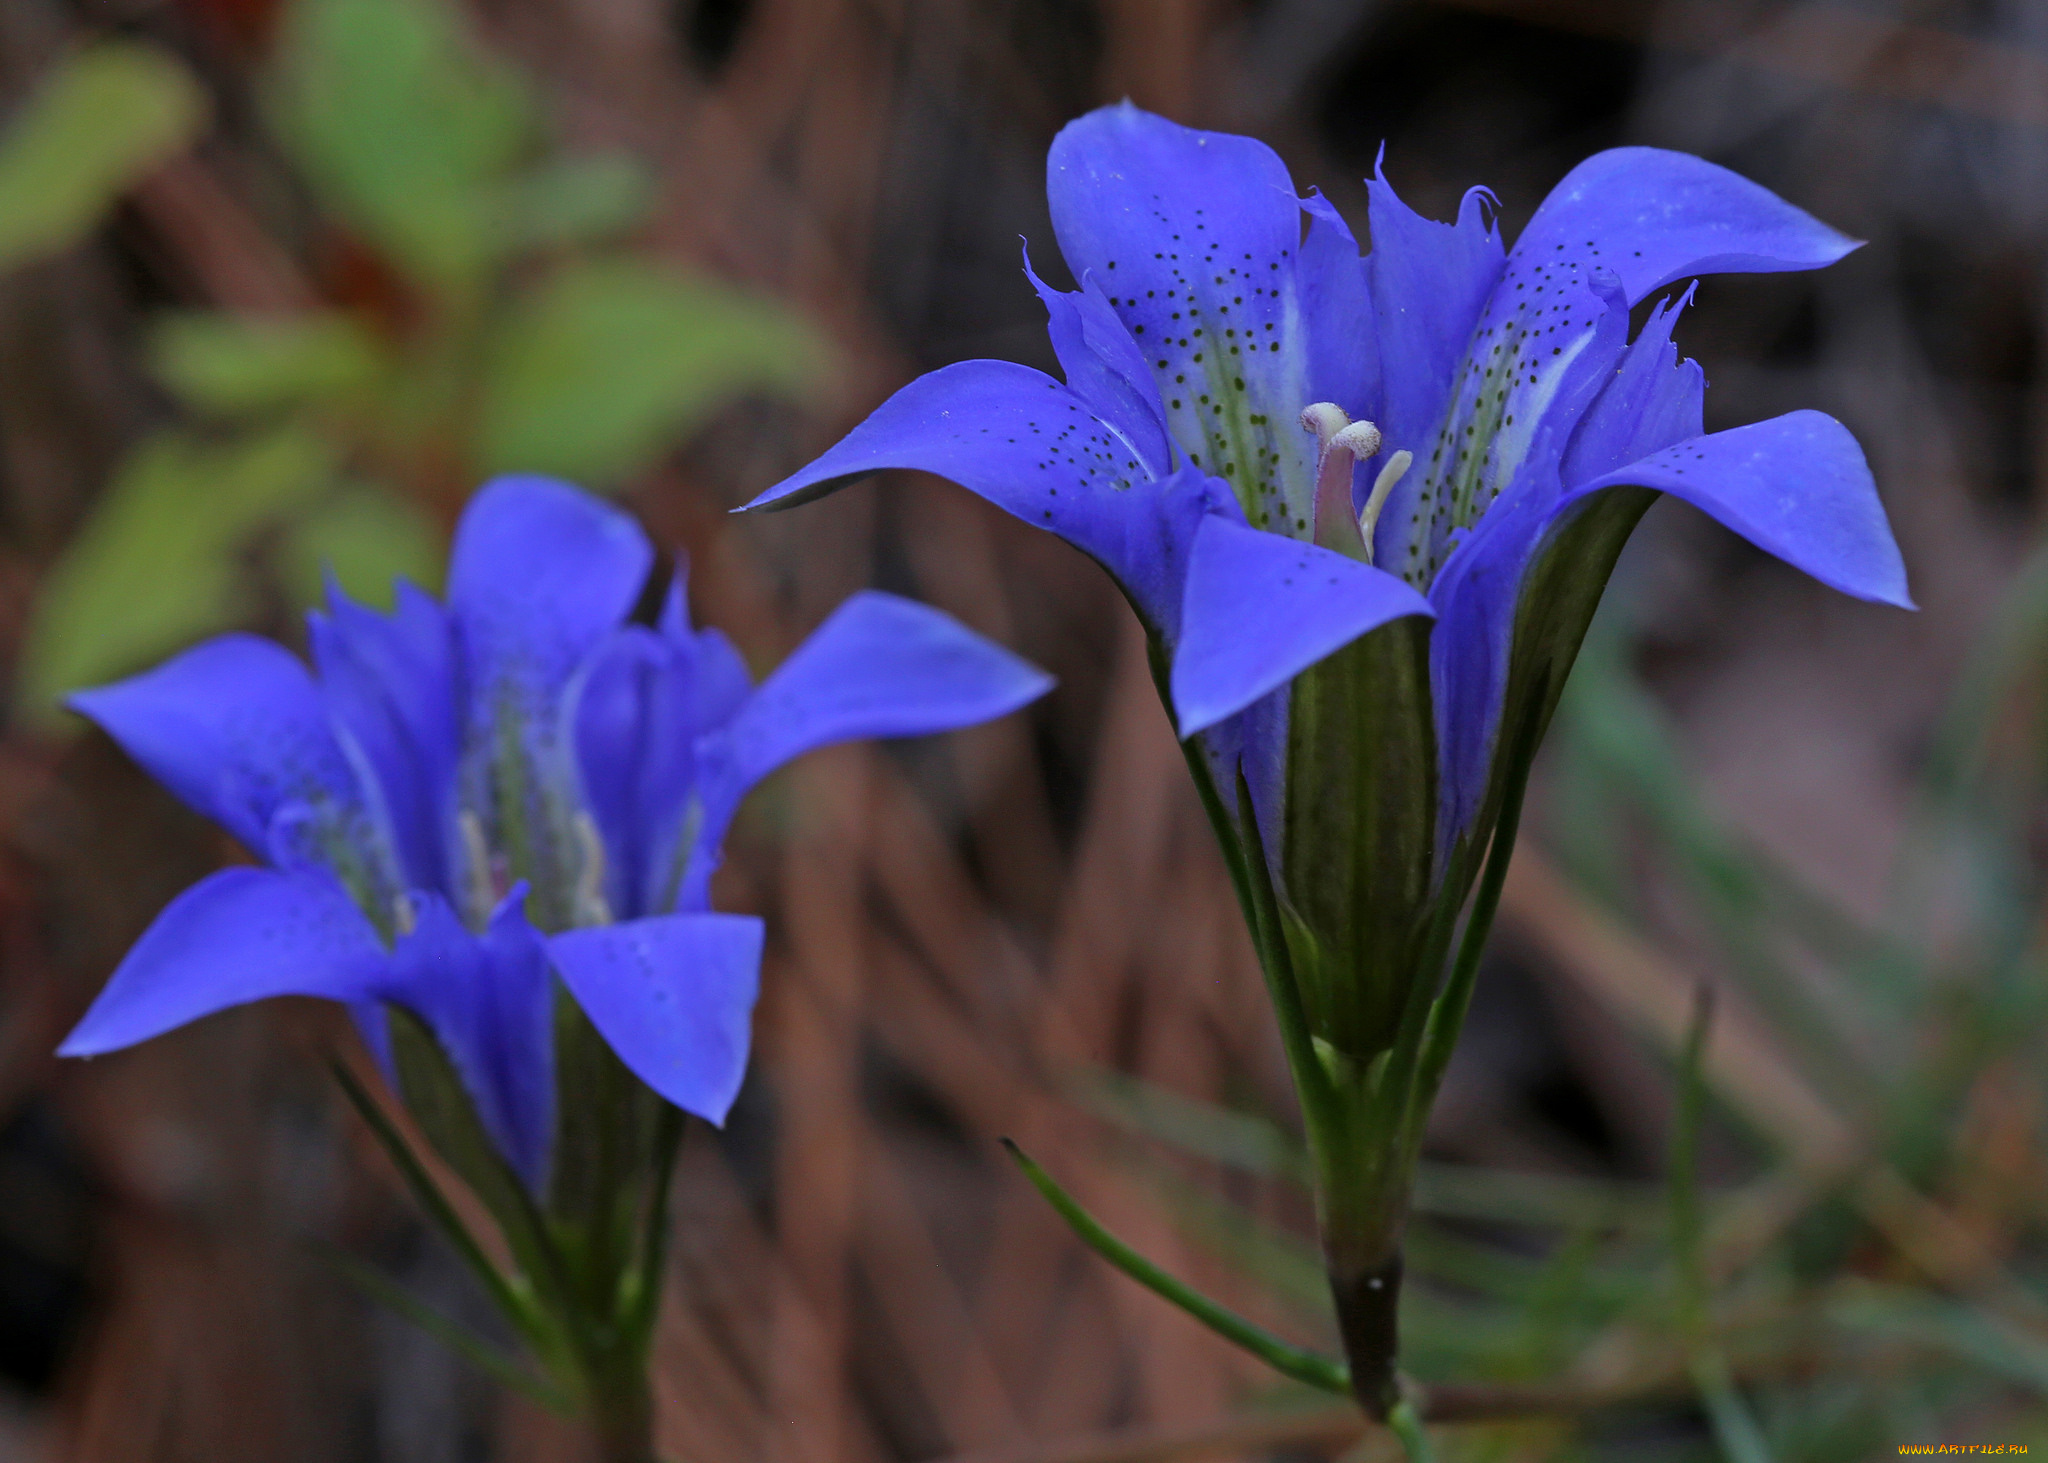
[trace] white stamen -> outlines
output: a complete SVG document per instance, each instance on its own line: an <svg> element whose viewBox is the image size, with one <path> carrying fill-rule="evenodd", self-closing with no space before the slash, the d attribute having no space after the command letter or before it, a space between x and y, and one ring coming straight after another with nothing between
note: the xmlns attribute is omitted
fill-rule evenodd
<svg viewBox="0 0 2048 1463"><path fill-rule="evenodd" d="M1376 522L1392 490L1404 476L1413 463L1413 453L1405 449L1394 452L1379 471L1360 517L1359 524L1365 550L1365 563L1373 563Z"/></svg>
<svg viewBox="0 0 2048 1463"><path fill-rule="evenodd" d="M394 896L392 901L393 927L398 936L410 935L417 927L417 915L412 899L405 892Z"/></svg>
<svg viewBox="0 0 2048 1463"><path fill-rule="evenodd" d="M603 892L605 858L602 840L592 818L586 810L575 813L573 824L579 855L579 866L574 895L573 917L579 927L606 925L612 923L612 915Z"/></svg>

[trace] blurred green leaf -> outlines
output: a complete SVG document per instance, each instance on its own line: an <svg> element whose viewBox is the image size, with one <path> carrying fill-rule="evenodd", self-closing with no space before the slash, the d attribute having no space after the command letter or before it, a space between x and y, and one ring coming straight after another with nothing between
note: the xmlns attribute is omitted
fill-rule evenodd
<svg viewBox="0 0 2048 1463"><path fill-rule="evenodd" d="M1135 1166L1161 1196L1163 1206L1178 1228L1240 1273L1256 1279L1266 1291L1300 1315L1323 1324L1334 1317L1330 1288L1320 1252L1312 1241L1289 1232L1242 1205L1194 1183L1164 1165L1141 1162Z"/></svg>
<svg viewBox="0 0 2048 1463"><path fill-rule="evenodd" d="M460 288L473 285L498 254L496 190L535 143L536 119L532 100L518 76L470 45L451 10L436 0L298 0L289 14L275 81L279 130L324 202L424 286Z"/></svg>
<svg viewBox="0 0 2048 1463"><path fill-rule="evenodd" d="M338 313L323 312L282 319L244 319L208 311L163 316L155 328L152 355L157 376L192 408L224 415L247 413L347 399L375 381L384 365L377 343L357 321Z"/></svg>
<svg viewBox="0 0 2048 1463"><path fill-rule="evenodd" d="M107 41L83 49L59 64L0 136L0 269L12 268L66 248L92 230L127 188L190 143L205 119L207 98L184 65L165 51L137 42Z"/></svg>
<svg viewBox="0 0 2048 1463"><path fill-rule="evenodd" d="M1308 1184L1312 1174L1303 1143L1265 1118L1180 1094L1126 1073L1100 1068L1082 1068L1074 1075L1069 1088L1082 1106L1127 1131L1150 1137L1191 1154L1248 1172Z"/></svg>
<svg viewBox="0 0 2048 1463"><path fill-rule="evenodd" d="M1665 1206L1653 1186L1645 1182L1520 1171L1426 1161L1419 1164L1412 1204L1417 1212L1448 1218L1525 1226L1556 1226L1570 1229L1643 1231L1662 1230Z"/></svg>
<svg viewBox="0 0 2048 1463"><path fill-rule="evenodd" d="M1982 1367L2042 1397L2048 1397L2048 1342L2022 1332L2007 1322L1961 1302L1860 1280L1845 1283L1828 1311L1828 1319L1843 1329L1912 1343L1947 1353L1971 1364Z"/></svg>
<svg viewBox="0 0 2048 1463"><path fill-rule="evenodd" d="M331 478L334 463L326 444L300 430L284 429L217 445L172 433L154 438L130 456L92 516L42 583L19 671L20 708L31 716L49 716L63 693L134 670L204 634L222 628L247 612L245 575L235 556L260 528L312 499Z"/></svg>
<svg viewBox="0 0 2048 1463"><path fill-rule="evenodd" d="M736 290L646 265L624 261L573 265L561 271L536 295L515 307L492 351L481 407L478 456L486 471L550 471L596 487L612 486L647 463L731 396L752 388L798 389L817 377L826 359L826 348L811 328L784 308Z"/></svg>
<svg viewBox="0 0 2048 1463"><path fill-rule="evenodd" d="M1527 1172L1425 1161L1418 1164L1411 1204L1415 1211L1450 1218L1526 1226L1663 1232L1666 1203L1655 1187L1646 1182ZM1078 1069L1068 1084L1071 1094L1087 1110L1130 1133L1156 1140L1182 1152L1249 1173L1305 1184L1309 1181L1308 1159L1301 1141L1263 1117L1181 1094L1120 1071L1086 1067Z"/></svg>
<svg viewBox="0 0 2048 1463"><path fill-rule="evenodd" d="M632 227L644 217L653 199L653 183L645 168L630 157L615 154L573 158L547 164L508 184L499 197L501 237L508 251L521 251L603 240Z"/></svg>
<svg viewBox="0 0 2048 1463"><path fill-rule="evenodd" d="M312 606L324 597L325 578L329 573L352 598L387 610L394 601L393 584L399 577L430 591L438 590L444 546L435 527L414 504L377 485L352 483L292 523L279 545L279 576L296 603Z"/></svg>

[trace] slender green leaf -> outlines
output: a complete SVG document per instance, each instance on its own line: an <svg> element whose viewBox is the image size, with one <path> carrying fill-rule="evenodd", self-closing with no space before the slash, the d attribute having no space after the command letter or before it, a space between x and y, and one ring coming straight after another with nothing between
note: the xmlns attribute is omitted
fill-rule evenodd
<svg viewBox="0 0 2048 1463"><path fill-rule="evenodd" d="M393 1061L405 1104L429 1142L491 1213L519 1270L525 1291L564 1329L575 1328L579 1346L592 1318L578 1303L572 1283L545 1220L521 1179L511 1170L478 1115L460 1075L431 1030L413 1014L399 1007L387 1007ZM544 1342L555 1339L552 1329L539 1332Z"/></svg>
<svg viewBox="0 0 2048 1463"><path fill-rule="evenodd" d="M0 135L0 271L67 249L97 226L124 191L189 144L206 119L205 94L185 66L166 51L140 42L109 40L88 47L62 60Z"/></svg>
<svg viewBox="0 0 2048 1463"><path fill-rule="evenodd" d="M1349 1396L1349 1372L1341 1363L1293 1346L1166 1273L1102 1226L1012 1141L1004 1138L1004 1146L1028 1178L1084 1243L1127 1275L1287 1377L1325 1391Z"/></svg>
<svg viewBox="0 0 2048 1463"><path fill-rule="evenodd" d="M566 1394L452 1318L447 1317L372 1266L336 1248L322 1245L318 1250L325 1262L373 1299L478 1368L496 1382L531 1399L560 1415L573 1413L575 1404Z"/></svg>
<svg viewBox="0 0 2048 1463"><path fill-rule="evenodd" d="M479 1239L472 1233L449 1197L443 1192L417 1154L346 1065L337 1060L330 1065L341 1088L399 1172L425 1214L446 1237L504 1315L544 1358L559 1350L549 1328L521 1279L504 1274L488 1255Z"/></svg>
<svg viewBox="0 0 2048 1463"><path fill-rule="evenodd" d="M1500 760L1509 764L1482 875L1458 943L1454 963L1442 990L1428 1008L1427 1024L1416 1049L1413 1096L1406 1114L1412 1146L1419 1148L1422 1128L1462 1030L1480 964L1515 848L1519 821L1529 774L1542 733L1534 707L1519 726L1503 726Z"/></svg>
<svg viewBox="0 0 2048 1463"><path fill-rule="evenodd" d="M1188 1236L1230 1264L1235 1271L1257 1281L1261 1288L1299 1313L1323 1324L1332 1315L1332 1297L1320 1254L1314 1244L1267 1222L1259 1215L1167 1169L1147 1166L1146 1175L1175 1224Z"/></svg>
<svg viewBox="0 0 2048 1463"><path fill-rule="evenodd" d="M1729 1463L1772 1463L1772 1454L1762 1430L1734 1382L1724 1359L1718 1351L1707 1351L1693 1362L1692 1372L1716 1439Z"/></svg>

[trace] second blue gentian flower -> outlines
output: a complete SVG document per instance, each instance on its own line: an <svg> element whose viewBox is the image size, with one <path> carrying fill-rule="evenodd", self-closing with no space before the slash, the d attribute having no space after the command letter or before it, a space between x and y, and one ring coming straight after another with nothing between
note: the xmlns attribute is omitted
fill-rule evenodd
<svg viewBox="0 0 2048 1463"><path fill-rule="evenodd" d="M658 1302L668 1167L682 1132L675 1108L722 1123L743 1081L764 937L759 919L712 912L709 881L740 800L763 777L808 750L849 739L930 733L1002 716L1043 694L1049 678L937 612L887 594L856 594L757 687L726 637L690 627L680 581L670 585L651 624L629 619L647 589L654 549L628 515L559 482L518 477L491 483L473 499L456 533L445 604L403 584L388 615L331 592L327 611L311 616L312 670L280 644L241 633L208 641L148 673L71 699L172 792L230 832L257 861L214 873L172 901L129 953L61 1051L83 1057L127 1047L223 1008L278 995L311 995L348 1003L423 1133L490 1210L512 1255L509 1270L491 1261L404 1137L364 1111L529 1345L558 1401L592 1414L616 1456L644 1457L652 1415L643 1364Z"/></svg>

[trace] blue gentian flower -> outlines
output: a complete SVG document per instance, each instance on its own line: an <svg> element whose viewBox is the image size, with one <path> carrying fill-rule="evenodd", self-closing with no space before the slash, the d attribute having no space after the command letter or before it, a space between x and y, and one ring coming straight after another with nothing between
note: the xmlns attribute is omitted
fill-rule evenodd
<svg viewBox="0 0 2048 1463"><path fill-rule="evenodd" d="M1299 196L1280 158L1257 140L1182 127L1124 103L1073 121L1052 144L1047 180L1054 231L1080 289L1062 293L1024 268L1046 309L1063 381L1010 361L968 360L912 381L825 455L748 506L793 506L888 467L939 473L1090 554L1115 577L1146 626L1169 705L1223 843L1266 970L1316 1153L1323 1235L1361 1399L1382 1415L1391 1404L1391 1311L1408 1174L1491 912L1489 848L1504 871L1524 777L1617 553L1658 493L1680 498L1824 584L1866 600L1909 607L1903 566L1861 451L1842 425L1813 410L1716 433L1702 432L1703 373L1671 340L1690 290L1658 300L1631 334L1631 311L1660 291L1706 273L1806 270L1839 260L1855 243L1756 185L1696 157L1637 146L1600 153L1570 172L1506 249L1484 190L1473 190L1449 225L1413 213L1380 175L1369 181L1371 253L1320 195Z"/></svg>
<svg viewBox="0 0 2048 1463"><path fill-rule="evenodd" d="M539 1185L556 1131L556 980L631 1071L674 1105L722 1122L742 1079L763 938L758 919L710 912L708 882L731 818L748 788L789 759L832 741L942 731L1004 714L1043 694L1048 678L937 612L885 594L855 595L758 688L725 636L690 628L679 581L652 627L628 622L654 561L649 541L629 516L559 482L508 477L478 493L456 533L446 605L405 584L386 615L330 590L327 611L310 616L314 675L283 646L242 633L211 640L140 676L71 699L189 806L217 821L261 863L218 871L172 901L129 954L61 1050L82 1057L128 1046L225 1007L281 994L315 995L350 1003L376 1046L387 1044L385 1006L405 1008L439 1039L487 1131L528 1184Z"/></svg>
<svg viewBox="0 0 2048 1463"><path fill-rule="evenodd" d="M1509 705L1511 646L1546 639L1550 626L1523 624L1554 548L1579 549L1563 570L1603 583L1619 538L1595 511L1615 490L1650 489L1689 501L1769 552L1849 595L1908 606L1902 563L1859 447L1839 423L1810 410L1711 435L1700 430L1704 375L1671 344L1684 297L1658 304L1631 340L1630 309L1666 286L1700 274L1811 269L1843 257L1855 243L1750 182L1693 156L1641 147L1593 156L1553 190L1510 252L1490 219L1490 194L1473 189L1452 225L1418 217L1380 176L1369 182L1373 251L1363 256L1342 217L1318 194L1301 199L1279 157L1251 138L1185 128L1125 104L1089 113L1058 134L1047 167L1053 226L1080 290L1056 292L1032 274L1066 382L1009 361L969 360L914 380L823 456L748 506L792 506L886 467L942 474L1097 558L1122 586L1170 665L1170 701L1182 737L1198 737L1225 799L1245 777L1269 859L1284 872L1288 807L1326 794L1289 776L1289 683L1334 652L1402 616L1427 621L1425 685L1377 688L1427 702L1428 753L1406 770L1430 788L1427 869L1439 881L1477 832L1501 778L1495 755L1524 707Z"/></svg>

